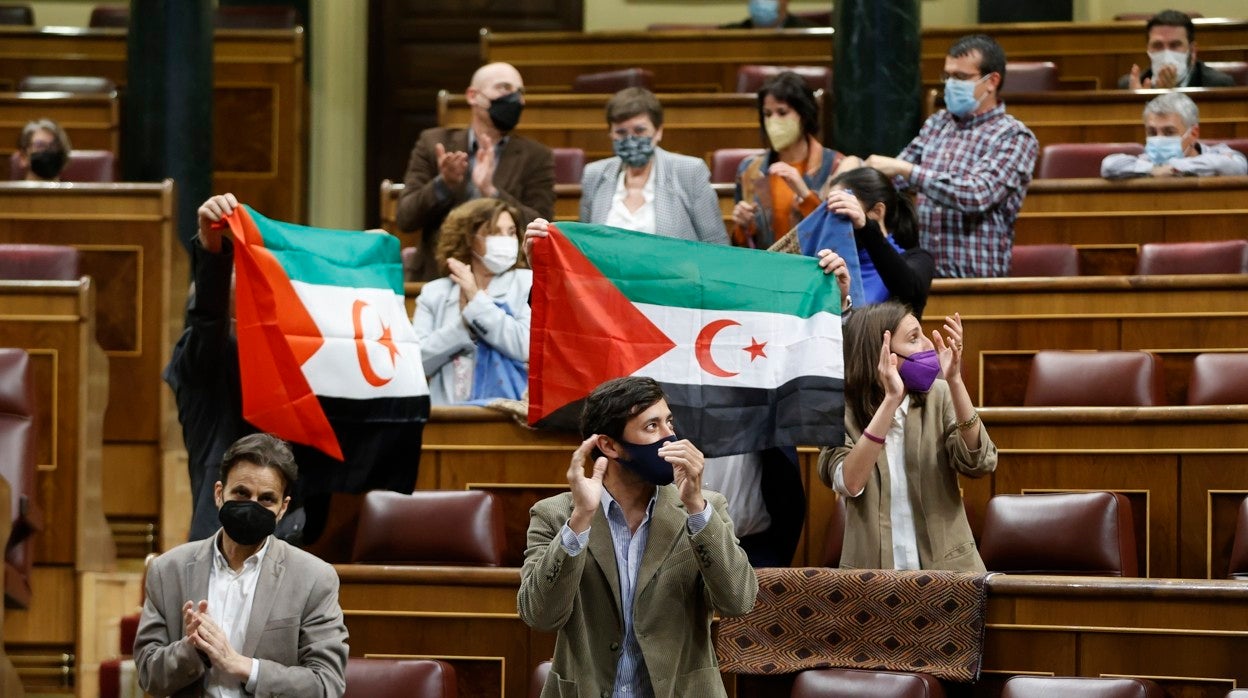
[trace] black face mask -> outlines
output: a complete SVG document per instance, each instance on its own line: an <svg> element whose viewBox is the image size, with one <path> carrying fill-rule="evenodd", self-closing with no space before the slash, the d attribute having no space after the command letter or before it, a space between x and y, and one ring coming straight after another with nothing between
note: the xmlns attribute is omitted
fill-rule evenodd
<svg viewBox="0 0 1248 698"><path fill-rule="evenodd" d="M514 129L519 121L523 107L520 92L513 92L507 95L492 100L488 109L488 114L494 126L500 131L506 133Z"/></svg>
<svg viewBox="0 0 1248 698"><path fill-rule="evenodd" d="M277 520L275 513L253 500L231 500L225 502L219 510L218 518L229 538L240 545L255 545L274 532Z"/></svg>
<svg viewBox="0 0 1248 698"><path fill-rule="evenodd" d="M41 179L48 180L55 179L63 169L67 161L66 153L58 147L52 147L29 154L29 167L31 172Z"/></svg>

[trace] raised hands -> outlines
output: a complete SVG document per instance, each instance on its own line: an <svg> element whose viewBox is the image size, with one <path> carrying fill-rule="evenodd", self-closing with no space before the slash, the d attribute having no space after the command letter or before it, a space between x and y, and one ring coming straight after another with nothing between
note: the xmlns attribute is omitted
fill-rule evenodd
<svg viewBox="0 0 1248 698"><path fill-rule="evenodd" d="M460 151L447 151L443 144L437 143L435 147L435 153L439 173L445 183L449 188L457 190L463 186L468 167L468 156L466 152Z"/></svg>
<svg viewBox="0 0 1248 698"><path fill-rule="evenodd" d="M826 202L827 209L833 213L849 218L855 230L863 228L866 223L866 216L861 204L857 197L851 193L844 190L837 190L830 193Z"/></svg>
<svg viewBox="0 0 1248 698"><path fill-rule="evenodd" d="M584 440L574 453L567 472L567 476L573 499L573 511L568 524L573 532L579 534L589 527L593 515L600 506L603 487L603 480L607 467L607 460L604 455L591 462L591 455L599 437L595 434ZM586 476L587 468L591 474Z"/></svg>
<svg viewBox="0 0 1248 698"><path fill-rule="evenodd" d="M493 180L497 160L493 140L484 134L478 134L477 150L474 159L474 163L471 175L473 183L483 196L492 197L497 196L497 190L494 185Z"/></svg>
<svg viewBox="0 0 1248 698"><path fill-rule="evenodd" d="M777 175L784 181L793 192L796 199L799 200L803 199L810 193L810 189L806 184L801 173L793 166L783 162L777 162L769 166L768 175Z"/></svg>
<svg viewBox="0 0 1248 698"><path fill-rule="evenodd" d="M851 278L846 261L836 253L829 249L823 249L818 252L819 265L825 275L834 274L842 300L842 312L849 307Z"/></svg>
<svg viewBox="0 0 1248 698"><path fill-rule="evenodd" d="M198 225L200 245L209 253L218 254L221 250L222 242L226 229L222 221L240 205L236 197L231 193L212 196L198 208Z"/></svg>
<svg viewBox="0 0 1248 698"><path fill-rule="evenodd" d="M953 384L962 382L961 370L963 351L963 327L960 318L960 314L956 313L952 316L946 316L943 329L948 340L938 331L932 331L932 339L939 358L942 374L947 382Z"/></svg>
<svg viewBox="0 0 1248 698"><path fill-rule="evenodd" d="M479 288L472 270L470 266L453 258L448 258L447 262L450 279L460 288L460 310L476 295Z"/></svg>
<svg viewBox="0 0 1248 698"><path fill-rule="evenodd" d="M526 259L532 260L532 250L535 239L541 237L548 237L549 223L545 218L536 218L527 224L525 231L523 246Z"/></svg>
<svg viewBox="0 0 1248 698"><path fill-rule="evenodd" d="M898 406L905 393L905 386L898 370L899 359L897 355L892 352L891 347L892 332L885 330L879 360L877 366L877 376L885 392L885 402L893 406Z"/></svg>
<svg viewBox="0 0 1248 698"><path fill-rule="evenodd" d="M658 454L673 466L674 482L679 491L681 500L685 506L688 514L697 514L703 511L706 504L702 492L702 485L704 466L704 456L689 440L684 439L668 443L659 448Z"/></svg>

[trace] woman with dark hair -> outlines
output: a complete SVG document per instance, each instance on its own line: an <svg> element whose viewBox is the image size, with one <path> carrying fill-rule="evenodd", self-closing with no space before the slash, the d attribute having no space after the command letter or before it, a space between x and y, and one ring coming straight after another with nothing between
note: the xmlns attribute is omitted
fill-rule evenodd
<svg viewBox="0 0 1248 698"><path fill-rule="evenodd" d="M899 194L889 179L876 169L866 167L842 172L829 183L828 208L833 212L849 217L854 227L859 258L860 274L866 298L853 300L856 305L868 305L892 299L907 305L917 318L921 318L935 270L934 259L929 252L919 247L918 220L914 206L908 197Z"/></svg>
<svg viewBox="0 0 1248 698"><path fill-rule="evenodd" d="M767 151L742 161L736 176L733 243L737 245L767 248L817 208L827 192L829 182L843 159L842 153L822 146L815 137L819 127L819 109L813 92L796 73L785 71L767 80L757 94L760 129Z"/></svg>
<svg viewBox="0 0 1248 698"><path fill-rule="evenodd" d="M996 470L997 449L980 420L961 376L964 331L958 314L945 318L943 329L926 338L916 317L900 303L888 301L857 310L848 319L845 334L845 444L821 449L818 476L841 496L847 515L841 562L842 568L984 571L962 503L958 474L979 478Z"/></svg>

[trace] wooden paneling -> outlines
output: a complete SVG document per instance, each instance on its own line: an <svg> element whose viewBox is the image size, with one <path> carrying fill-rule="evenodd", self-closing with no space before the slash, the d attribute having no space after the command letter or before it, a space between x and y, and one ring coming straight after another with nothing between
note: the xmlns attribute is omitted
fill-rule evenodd
<svg viewBox="0 0 1248 698"><path fill-rule="evenodd" d="M62 93L0 93L0 142L15 146L25 124L32 120L46 118L54 120L68 132L73 149L90 149L107 150L119 155L119 100L116 94L104 95L73 95Z"/></svg>
<svg viewBox="0 0 1248 698"><path fill-rule="evenodd" d="M306 147L305 116L307 108L302 27L288 30L218 30L214 39L214 191L230 191L266 215L281 220L302 222L306 215ZM126 82L126 31L113 29L41 29L0 27L0 89L12 89L18 80L29 75L95 75L108 78L122 88ZM63 123L76 147L88 147L72 125ZM95 146L119 152L115 146Z"/></svg>
<svg viewBox="0 0 1248 698"><path fill-rule="evenodd" d="M180 448L176 417L171 395L159 377L181 330L188 278L186 252L177 244L172 227L173 184L40 185L0 183L0 242L58 244L79 248L82 274L92 276L95 299L94 334L108 358L109 383L114 387L105 410L103 400L96 404L96 414L103 416L105 490L105 512L112 516L156 521L159 511L161 438L172 438Z"/></svg>

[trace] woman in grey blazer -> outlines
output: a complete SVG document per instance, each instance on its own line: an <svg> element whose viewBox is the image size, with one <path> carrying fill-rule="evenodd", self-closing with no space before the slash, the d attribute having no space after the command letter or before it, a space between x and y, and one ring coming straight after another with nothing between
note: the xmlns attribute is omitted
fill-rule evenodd
<svg viewBox="0 0 1248 698"><path fill-rule="evenodd" d="M658 147L663 131L663 109L655 95L644 88L630 87L615 94L607 104L606 115L616 156L588 164L582 174L581 222L602 224L672 237L726 245L728 239L717 197L710 183L710 171L702 159L669 152Z"/></svg>

